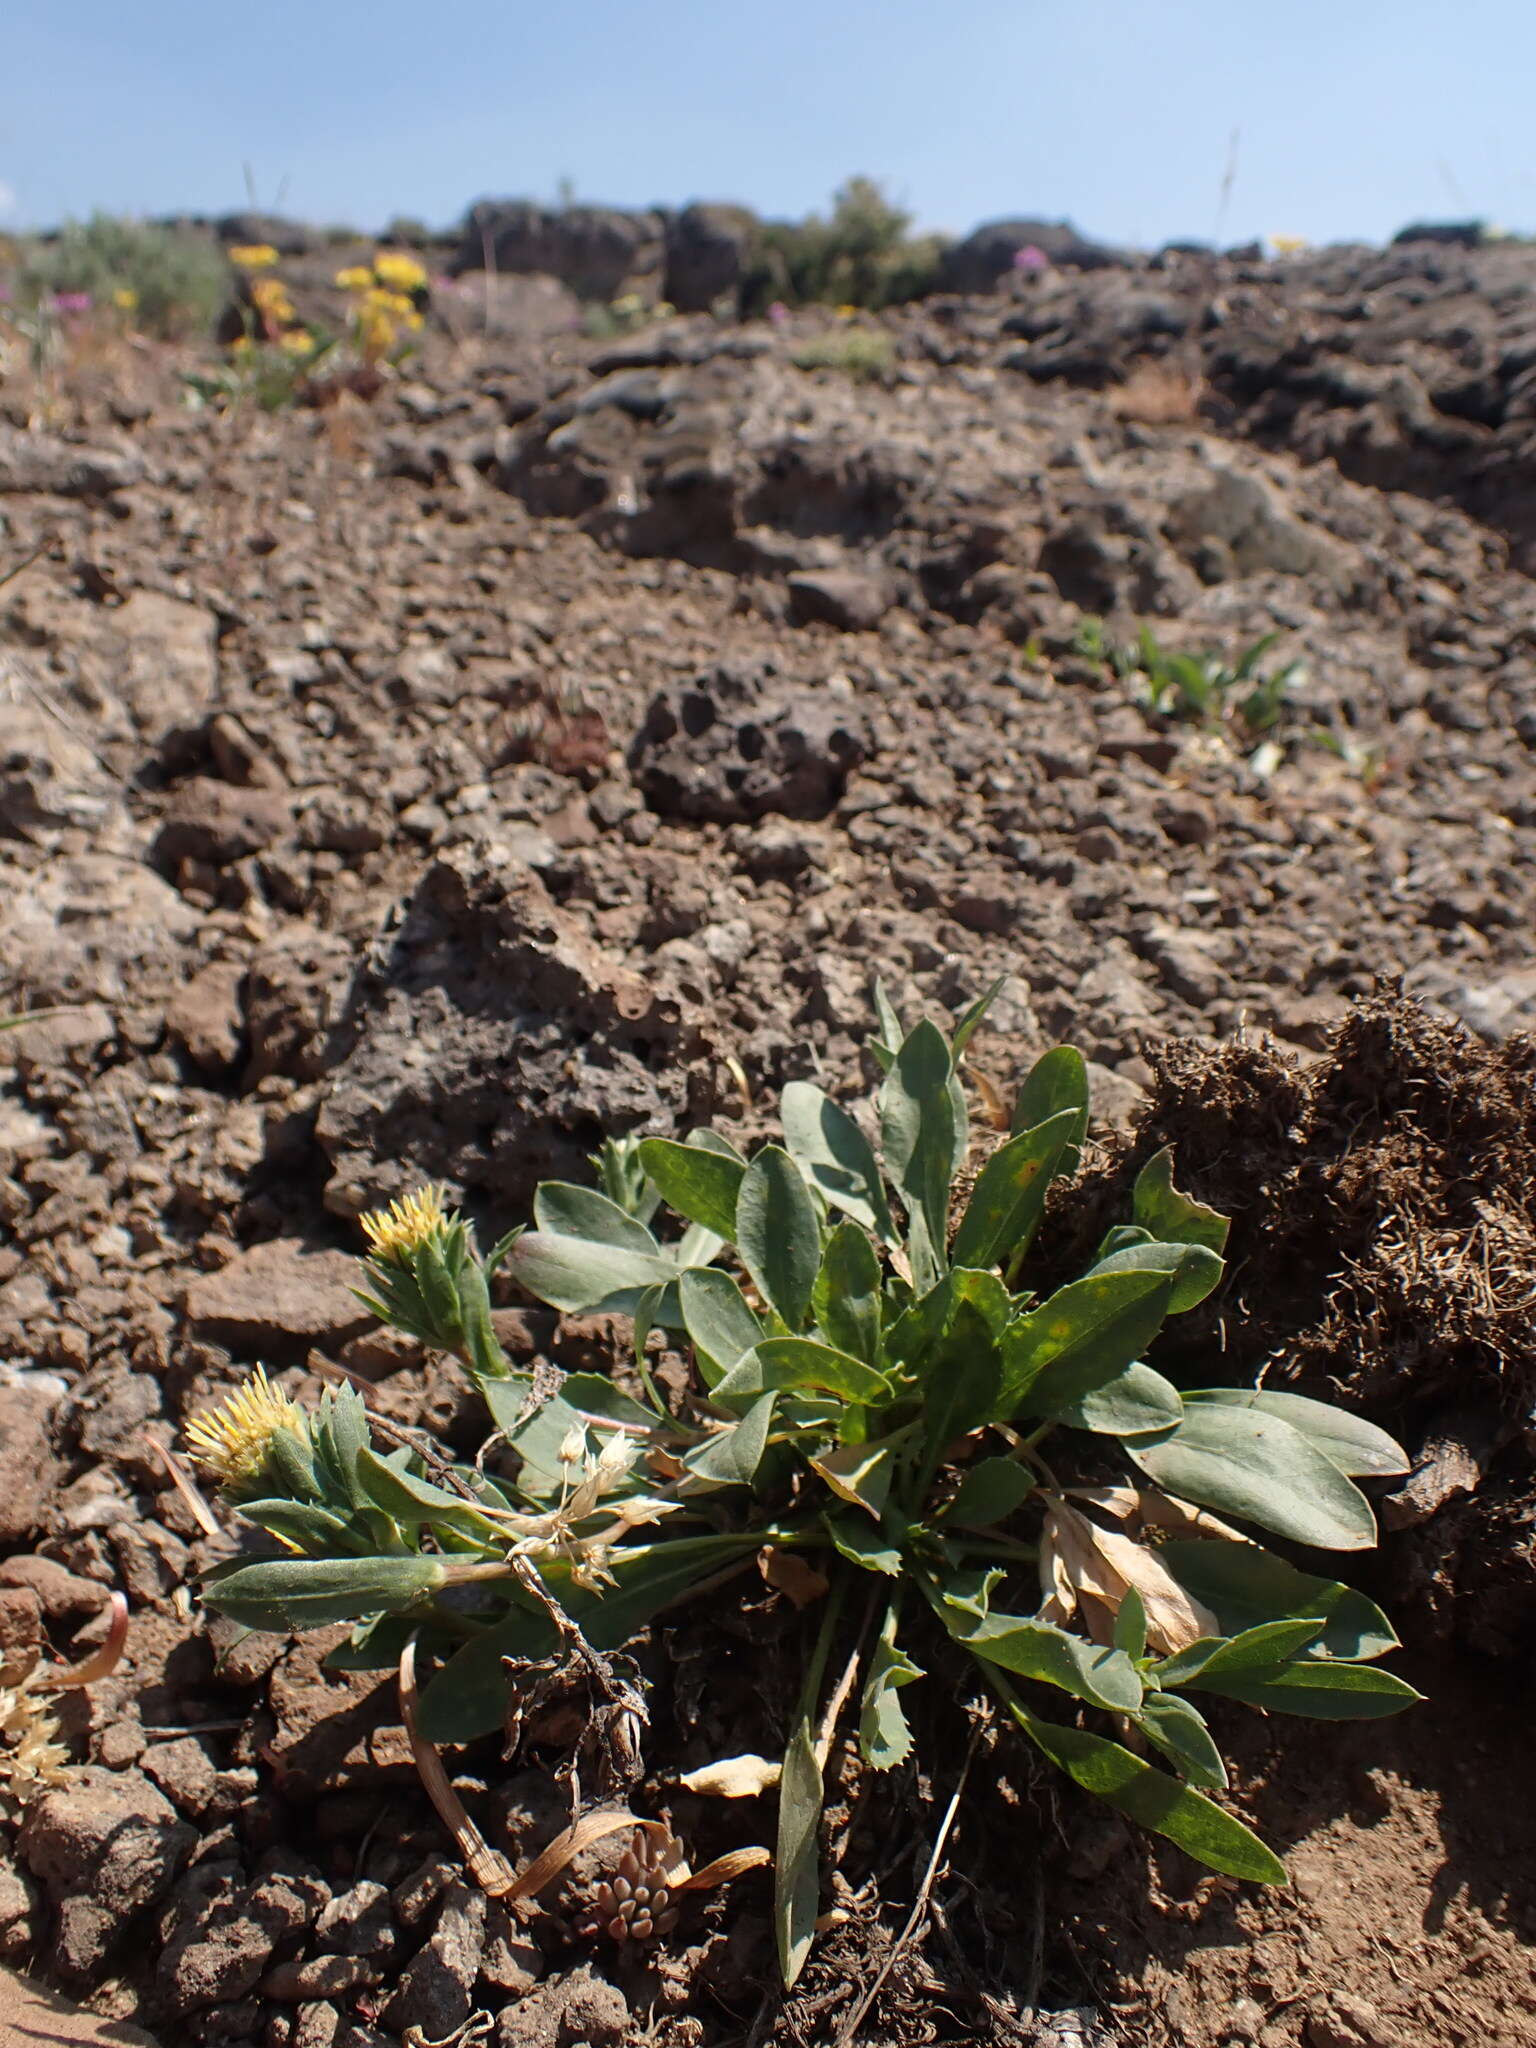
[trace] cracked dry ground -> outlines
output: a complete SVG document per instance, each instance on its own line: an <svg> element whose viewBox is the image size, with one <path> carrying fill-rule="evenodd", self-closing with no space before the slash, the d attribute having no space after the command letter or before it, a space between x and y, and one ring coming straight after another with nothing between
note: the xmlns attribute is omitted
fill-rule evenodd
<svg viewBox="0 0 1536 2048"><path fill-rule="evenodd" d="M1467 1318L1424 1371L1405 1333L1339 1293L1369 1265L1350 1162L1386 1160L1435 1090L1461 1085L1417 1160L1443 1271L1497 1228L1517 1279L1528 1247L1533 867L1536 602L1501 533L1425 497L1387 494L1202 422L1149 426L1002 366L996 315L967 306L894 320L903 366L889 389L796 371L786 338L687 322L624 347L436 353L374 408L231 422L189 416L152 359L93 366L55 440L0 426L0 570L41 552L0 590L0 1008L67 1006L0 1039L0 1643L82 1655L116 1586L135 1610L127 1663L66 1715L81 1772L0 1833L0 1957L173 2048L368 2048L448 2037L482 2011L503 2044L832 2042L905 1921L965 1743L953 1700L925 1700L934 1766L833 1801L842 1923L786 2008L773 2006L766 1884L749 1877L639 1958L579 1943L560 1913L524 1925L468 1888L416 1784L387 1683L321 1669L330 1639L234 1638L194 1597L212 1554L154 1449L257 1357L311 1393L322 1362L363 1374L381 1413L472 1441L457 1377L372 1326L348 1291L359 1209L429 1173L501 1226L550 1172L578 1177L603 1127L760 1126L787 1078L853 1086L876 973L905 1007L950 1011L1007 977L974 1065L1004 1093L1043 1044L1071 1036L1096 1063L1102 1176L1118 1173L1137 1119L1185 1145L1190 1172L1287 1271L1243 1267L1240 1316L1207 1334L1242 1370L1304 1328L1315 1380L1408 1434L1422 1468L1392 1508L1372 1587L1397 1613L1426 1707L1374 1728L1232 1719L1240 1804L1289 1855L1292 1889L1264 1897L1206 1878L989 1743L932 1903L864 2027L867 2041L1130 2042L1362 2048L1536 2040L1529 1742L1521 1703L1532 1617L1529 1386L1508 1343ZM767 1586L737 1610L678 1614L638 1650L658 1684L646 1799L708 1851L771 1836L771 1800L722 1810L667 1787L710 1755L782 1741L792 1612ZM1119 684L1070 654L1078 607L1154 617L1170 643L1232 650L1271 627L1309 667L1285 762L1262 780L1232 751L1152 724ZM469 1803L527 1854L564 1814L546 1769L462 1756ZM614 1332L507 1302L502 1332L524 1359L609 1363ZM1243 1031L1275 1045L1170 1070L1159 1041ZM1370 780L1303 737L1330 720L1376 751ZM1475 1104L1506 1104L1496 1186ZM1431 1006L1369 1005L1384 977Z"/></svg>

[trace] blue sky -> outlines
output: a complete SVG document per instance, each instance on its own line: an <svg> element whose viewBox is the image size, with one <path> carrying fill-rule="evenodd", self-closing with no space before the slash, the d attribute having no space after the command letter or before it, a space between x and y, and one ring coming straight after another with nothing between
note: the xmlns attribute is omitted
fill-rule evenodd
<svg viewBox="0 0 1536 2048"><path fill-rule="evenodd" d="M1536 227L1536 5L1523 0L1289 0L907 0L582 0L581 6L503 0L375 0L366 8L305 0L147 0L128 8L120 0L12 1L0 11L0 226L38 225L89 212L225 211L244 204L248 164L261 202L307 218L377 226L397 212L449 224L478 195L552 196L567 177L580 197L629 204L732 197L785 216L815 209L853 171L877 176L927 224L957 231L999 214L1069 216L1090 233L1145 246L1176 236L1383 238L1411 217L1480 216L1517 230ZM1230 152L1236 169L1224 215L1219 197Z"/></svg>

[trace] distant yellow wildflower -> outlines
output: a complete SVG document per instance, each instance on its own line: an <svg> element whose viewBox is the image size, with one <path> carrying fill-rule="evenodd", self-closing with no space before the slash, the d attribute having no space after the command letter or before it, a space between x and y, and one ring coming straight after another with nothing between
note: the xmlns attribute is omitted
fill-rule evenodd
<svg viewBox="0 0 1536 2048"><path fill-rule="evenodd" d="M440 1184L429 1183L406 1197L393 1201L388 1207L363 1214L359 1221L369 1244L369 1257L385 1265L406 1263L412 1253L449 1226L453 1219L446 1202L447 1189Z"/></svg>
<svg viewBox="0 0 1536 2048"><path fill-rule="evenodd" d="M298 357L308 356L314 352L317 344L313 335L303 328L290 328L279 337L279 344L285 352Z"/></svg>
<svg viewBox="0 0 1536 2048"><path fill-rule="evenodd" d="M243 270L252 271L270 268L278 262L279 254L275 248L266 244L232 246L228 253L232 263Z"/></svg>
<svg viewBox="0 0 1536 2048"><path fill-rule="evenodd" d="M410 293L424 288L427 282L427 272L421 263L411 256L397 252L381 252L375 258L372 270L381 283L399 292Z"/></svg>
<svg viewBox="0 0 1536 2048"><path fill-rule="evenodd" d="M1312 245L1306 237L1293 234L1272 234L1267 238L1271 249L1276 255L1283 256L1297 255L1306 252Z"/></svg>
<svg viewBox="0 0 1536 2048"><path fill-rule="evenodd" d="M201 1413L189 1424L185 1435L193 1457L227 1489L245 1490L261 1477L276 1435L284 1430L301 1437L304 1431L304 1414L286 1394L271 1385L264 1368L259 1365L249 1379L218 1405Z"/></svg>
<svg viewBox="0 0 1536 2048"><path fill-rule="evenodd" d="M374 273L367 265L352 265L335 272L334 283L340 289L350 292L365 292L374 286Z"/></svg>
<svg viewBox="0 0 1536 2048"><path fill-rule="evenodd" d="M137 309L140 297L135 289L125 287L116 289L112 295L113 304L120 311L131 312Z"/></svg>

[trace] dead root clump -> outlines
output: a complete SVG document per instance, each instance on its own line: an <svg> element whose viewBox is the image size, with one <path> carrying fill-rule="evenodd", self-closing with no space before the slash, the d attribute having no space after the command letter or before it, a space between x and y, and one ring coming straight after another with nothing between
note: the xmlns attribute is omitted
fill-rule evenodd
<svg viewBox="0 0 1536 2048"><path fill-rule="evenodd" d="M1408 1589L1480 1647L1506 1653L1536 1611L1536 1477L1522 1428L1536 1398L1536 1040L1519 1036L1493 1047L1391 988L1360 1003L1322 1058L1308 1068L1270 1043L1241 1039L1214 1048L1175 1040L1148 1049L1156 1083L1137 1132L1100 1171L1080 1225L1086 1237L1152 1151L1174 1146L1179 1184L1232 1217L1227 1285L1187 1322L1174 1372L1189 1384L1239 1383L1262 1365L1267 1383L1342 1401L1394 1429L1417 1455L1415 1474L1382 1504L1387 1530L1408 1531Z"/></svg>

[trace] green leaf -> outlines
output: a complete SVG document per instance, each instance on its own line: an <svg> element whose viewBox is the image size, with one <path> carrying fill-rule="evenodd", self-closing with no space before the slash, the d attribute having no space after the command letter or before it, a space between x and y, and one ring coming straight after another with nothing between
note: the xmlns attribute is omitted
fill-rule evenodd
<svg viewBox="0 0 1536 2048"><path fill-rule="evenodd" d="M444 1560L434 1557L406 1556L321 1560L278 1559L253 1563L236 1560L205 1575L206 1604L249 1628L278 1632L309 1629L405 1609L443 1585L447 1570Z"/></svg>
<svg viewBox="0 0 1536 2048"><path fill-rule="evenodd" d="M714 1389L715 1398L723 1402L771 1388L787 1389L809 1387L830 1391L850 1402L867 1404L888 1401L893 1391L886 1377L852 1356L809 1338L766 1338L740 1360Z"/></svg>
<svg viewBox="0 0 1536 2048"><path fill-rule="evenodd" d="M714 1268L697 1268L682 1272L677 1283L684 1329L695 1350L705 1384L713 1386L760 1340L764 1327L746 1301L736 1281L729 1274Z"/></svg>
<svg viewBox="0 0 1536 2048"><path fill-rule="evenodd" d="M695 1493L736 1485L751 1485L765 1452L778 1394L770 1390L757 1398L739 1421L709 1439L705 1444L687 1453L683 1461L689 1477L681 1485L682 1492Z"/></svg>
<svg viewBox="0 0 1536 2048"><path fill-rule="evenodd" d="M819 1189L828 1202L893 1244L897 1239L873 1149L853 1117L815 1085L800 1081L788 1083L781 1096L781 1120L787 1148L808 1179Z"/></svg>
<svg viewBox="0 0 1536 2048"><path fill-rule="evenodd" d="M566 1312L630 1313L644 1290L676 1280L675 1266L660 1254L597 1241L537 1231L521 1235L508 1252L505 1269L519 1285L539 1299ZM625 1222L639 1229L627 1216Z"/></svg>
<svg viewBox="0 0 1536 2048"><path fill-rule="evenodd" d="M1230 1222L1213 1209L1181 1193L1173 1184L1173 1154L1171 1148L1163 1148L1148 1161L1136 1178L1133 1191L1133 1220L1159 1240L1203 1245L1219 1256L1224 1251Z"/></svg>
<svg viewBox="0 0 1536 2048"><path fill-rule="evenodd" d="M1192 1784L1211 1790L1225 1790L1229 1782L1225 1766L1202 1716L1187 1700L1172 1694L1149 1692L1135 1721L1146 1737L1174 1761L1182 1776Z"/></svg>
<svg viewBox="0 0 1536 2048"><path fill-rule="evenodd" d="M1048 1190L1063 1154L1078 1132L1079 1114L1069 1106L1039 1125L1011 1137L989 1159L979 1175L950 1250L954 1264L987 1269L1018 1256L1028 1247L1040 1220Z"/></svg>
<svg viewBox="0 0 1536 2048"><path fill-rule="evenodd" d="M422 1688L419 1717L422 1735L436 1743L463 1743L501 1729L511 1684L504 1660L531 1661L551 1655L558 1646L556 1631L545 1610L511 1582L507 1594L519 1603L498 1623L458 1649ZM609 1562L617 1585L596 1592L562 1583L553 1589L594 1648L606 1653L621 1649L665 1607L682 1600L697 1586L743 1556L742 1546L720 1537L678 1538L616 1551Z"/></svg>
<svg viewBox="0 0 1536 2048"><path fill-rule="evenodd" d="M1138 1589L1133 1585L1128 1587L1115 1615L1113 1631L1114 1646L1135 1662L1144 1656L1146 1649L1147 1621L1144 1601Z"/></svg>
<svg viewBox="0 0 1536 2048"><path fill-rule="evenodd" d="M310 1556L329 1556L355 1554L363 1547L365 1539L347 1520L315 1504L274 1498L240 1503L238 1511L241 1517L267 1532L294 1543Z"/></svg>
<svg viewBox="0 0 1536 2048"><path fill-rule="evenodd" d="M1014 1135L1034 1129L1066 1109L1074 1111L1078 1120L1056 1169L1068 1176L1076 1170L1089 1119L1090 1091L1086 1063L1077 1048L1065 1044L1049 1050L1037 1060L1020 1089L1011 1126Z"/></svg>
<svg viewBox="0 0 1536 2048"><path fill-rule="evenodd" d="M1057 1413L1061 1423L1095 1433L1123 1437L1145 1437L1178 1429L1184 1416L1183 1401L1176 1387L1141 1361L1134 1361L1104 1385Z"/></svg>
<svg viewBox="0 0 1536 2048"><path fill-rule="evenodd" d="M602 1373L574 1372L565 1375L560 1384L559 1399L583 1417L648 1430L656 1426L658 1418L654 1412L616 1386Z"/></svg>
<svg viewBox="0 0 1536 2048"><path fill-rule="evenodd" d="M660 1248L653 1234L644 1224L597 1190L563 1182L544 1182L536 1189L533 1206L537 1230L548 1235L582 1240L650 1256L659 1255Z"/></svg>
<svg viewBox="0 0 1536 2048"><path fill-rule="evenodd" d="M880 1257L863 1229L850 1221L838 1224L828 1235L812 1299L813 1316L829 1340L840 1349L873 1366L879 1358L882 1313Z"/></svg>
<svg viewBox="0 0 1536 2048"><path fill-rule="evenodd" d="M357 1459L371 1441L366 1406L356 1389L348 1386L324 1389L312 1430L321 1463L328 1467L352 1507L364 1507L368 1497L357 1476Z"/></svg>
<svg viewBox="0 0 1536 2048"><path fill-rule="evenodd" d="M893 1599L870 1659L862 1696L859 1735L861 1755L874 1770L889 1770L904 1761L912 1749L912 1735L896 1693L925 1673L896 1646L895 1634L898 1615L898 1600Z"/></svg>
<svg viewBox="0 0 1536 2048"><path fill-rule="evenodd" d="M358 1625L348 1639L329 1650L322 1661L322 1668L328 1671L396 1671L407 1643L414 1634L423 1634L423 1640L438 1641L437 1633L424 1630L418 1616L386 1614Z"/></svg>
<svg viewBox="0 0 1536 2048"><path fill-rule="evenodd" d="M1037 1747L1081 1786L1154 1832L1165 1836L1206 1866L1242 1879L1273 1884L1285 1884L1288 1876L1279 1858L1245 1826L1201 1794L1137 1758L1116 1743L1081 1730L1039 1720L1016 1702L1009 1702L1014 1717Z"/></svg>
<svg viewBox="0 0 1536 2048"><path fill-rule="evenodd" d="M1134 1713L1142 1703L1142 1681L1131 1659L1120 1649L1098 1646L1047 1623L995 1613L966 1630L950 1620L951 1634L978 1658L1031 1679L1051 1684L1095 1705L1123 1713Z"/></svg>
<svg viewBox="0 0 1536 2048"><path fill-rule="evenodd" d="M1231 1638L1205 1637L1162 1659L1152 1670L1156 1683L1165 1689L1189 1683L1209 1671L1235 1675L1264 1670L1284 1662L1313 1645L1320 1636L1324 1625L1321 1618L1308 1617L1262 1623Z"/></svg>
<svg viewBox="0 0 1536 2048"><path fill-rule="evenodd" d="M1423 1698L1411 1685L1377 1666L1314 1661L1302 1661L1248 1674L1212 1673L1208 1665L1189 1685L1271 1711L1326 1720L1380 1718L1400 1711Z"/></svg>
<svg viewBox="0 0 1536 2048"><path fill-rule="evenodd" d="M1053 1418L1115 1379L1145 1351L1165 1320L1173 1282L1169 1272L1133 1271L1087 1276L1062 1288L1009 1326L1003 1341L1004 1381L996 1420L1005 1420L1021 1414Z"/></svg>
<svg viewBox="0 0 1536 2048"><path fill-rule="evenodd" d="M701 1225L725 1243L734 1240L736 1226L736 1198L746 1168L738 1161L713 1149L652 1137L639 1143L640 1162L666 1202L677 1213Z"/></svg>
<svg viewBox="0 0 1536 2048"><path fill-rule="evenodd" d="M910 1363L923 1391L924 1433L930 1460L938 1458L949 1445L996 1416L1004 1370L998 1330L1005 1312L1006 1295L995 1275L954 1268L939 1285L952 1297L941 1335L921 1359Z"/></svg>
<svg viewBox="0 0 1536 2048"><path fill-rule="evenodd" d="M1340 1583L1306 1574L1254 1544L1179 1538L1161 1543L1157 1554L1185 1590L1213 1613L1225 1636L1236 1637L1249 1628L1267 1621L1321 1617L1325 1626L1317 1650L1336 1659L1370 1660L1398 1647L1398 1638L1382 1611L1363 1594Z"/></svg>
<svg viewBox="0 0 1536 2048"><path fill-rule="evenodd" d="M387 1462L369 1448L358 1452L358 1477L369 1499L401 1528L415 1531L427 1526L451 1529L481 1544L505 1539L505 1532L462 1498Z"/></svg>
<svg viewBox="0 0 1536 2048"><path fill-rule="evenodd" d="M809 1715L798 1718L784 1755L780 1784L775 1874L775 1922L782 1977L787 1989L795 1983L809 1954L819 1910L819 1828L823 1799L822 1773L815 1752Z"/></svg>
<svg viewBox="0 0 1536 2048"><path fill-rule="evenodd" d="M903 1570L902 1552L866 1523L851 1515L829 1515L822 1518L834 1546L840 1554L861 1569L893 1577Z"/></svg>
<svg viewBox="0 0 1536 2048"><path fill-rule="evenodd" d="M1278 1416L1302 1434L1346 1476L1397 1476L1410 1470L1410 1462L1400 1445L1383 1430L1357 1416L1326 1403L1291 1393L1261 1389L1216 1388L1200 1390L1188 1396L1189 1401L1252 1408Z"/></svg>
<svg viewBox="0 0 1536 2048"><path fill-rule="evenodd" d="M883 982L878 977L874 985L873 998L881 1039L872 1043L871 1047L884 1071L888 1073L906 1034L904 1028L891 1003Z"/></svg>
<svg viewBox="0 0 1536 2048"><path fill-rule="evenodd" d="M840 1499L860 1508L879 1521L886 1504L899 1463L910 1447L912 1432L910 1426L881 1439L840 1446L810 1457L807 1461Z"/></svg>
<svg viewBox="0 0 1536 2048"><path fill-rule="evenodd" d="M949 1191L957 1156L955 1119L949 1090L952 1073L950 1050L936 1026L925 1020L904 1040L880 1095L882 1141L887 1171L905 1201L908 1214L908 1245L915 1285L921 1290L932 1284L943 1270Z"/></svg>
<svg viewBox="0 0 1536 2048"><path fill-rule="evenodd" d="M1127 1444L1128 1454L1164 1491L1252 1522L1292 1540L1332 1551L1371 1548L1377 1534L1370 1504L1348 1478L1288 1422L1265 1412L1222 1405L1187 1403L1180 1431L1156 1445Z"/></svg>
<svg viewBox="0 0 1536 2048"><path fill-rule="evenodd" d="M1033 1490L1034 1482L1027 1470L1014 1460L1003 1457L988 1457L980 1460L966 1470L956 1493L944 1514L944 1521L963 1527L989 1528L1005 1520Z"/></svg>
<svg viewBox="0 0 1536 2048"><path fill-rule="evenodd" d="M747 1271L762 1294L790 1331L799 1331L805 1320L821 1259L820 1224L813 1199L793 1159L780 1147L761 1148L746 1170L737 1201L737 1244Z"/></svg>
<svg viewBox="0 0 1536 2048"><path fill-rule="evenodd" d="M984 1019L1003 987L1008 976L1004 975L997 978L985 992L971 1003L957 1021L951 1042L953 1059L957 1067L974 1033Z"/></svg>
<svg viewBox="0 0 1536 2048"><path fill-rule="evenodd" d="M1219 1282L1225 1267L1221 1258L1202 1244L1152 1240L1120 1248L1101 1257L1090 1270L1094 1273L1152 1270L1171 1272L1174 1278L1169 1304L1169 1314L1185 1313L1207 1297Z"/></svg>

